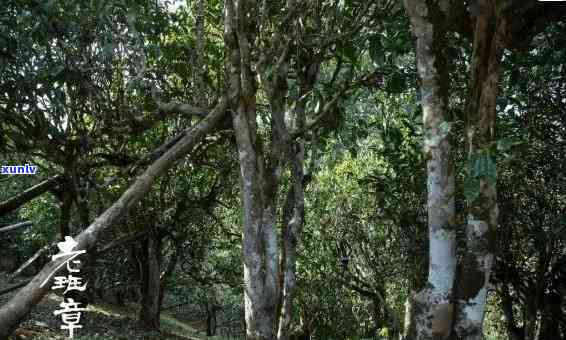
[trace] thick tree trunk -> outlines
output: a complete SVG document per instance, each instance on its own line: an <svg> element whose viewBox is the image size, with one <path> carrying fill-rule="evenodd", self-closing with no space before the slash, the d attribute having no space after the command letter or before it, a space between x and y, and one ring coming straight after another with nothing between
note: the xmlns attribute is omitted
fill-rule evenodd
<svg viewBox="0 0 566 340"><path fill-rule="evenodd" d="M415 304L414 297L416 292L411 291L405 303L405 311L403 328L403 332L401 338L403 340L410 340L412 336L416 335L415 322Z"/></svg>
<svg viewBox="0 0 566 340"><path fill-rule="evenodd" d="M252 69L251 49L256 29L254 19L249 13L255 13L257 4L252 1L225 1L225 35L227 63L229 67L229 78L233 123L238 150L241 174L240 179L240 193L242 202L243 218L244 293L246 329L246 338L252 340L274 340L274 325L278 292L278 258L275 197L278 184L277 174L274 174L264 158L261 144L257 135L256 116L256 88L255 75Z"/></svg>
<svg viewBox="0 0 566 340"><path fill-rule="evenodd" d="M89 250L94 247L102 232L115 223L137 202L150 190L154 180L163 173L174 165L176 161L184 156L213 129L220 120L225 116L226 104L223 97L220 102L211 113L198 124L189 130L184 137L144 171L120 198L91 224L88 228L74 238L78 243L74 250ZM62 258L55 261L49 262L33 280L11 298L0 310L0 339L5 339L12 333L19 323L42 298L50 289L54 271L65 262Z"/></svg>
<svg viewBox="0 0 566 340"><path fill-rule="evenodd" d="M275 200L266 201L267 195L262 184L273 185L273 179L264 179L263 161L254 148L250 138L251 133L247 125L246 111L240 110L234 117L234 124L240 157L241 179L241 194L243 206L243 215L244 229L243 233L245 305L247 339L273 339L277 294L277 267L278 261L277 238L275 219Z"/></svg>
<svg viewBox="0 0 566 340"><path fill-rule="evenodd" d="M448 73L446 61L444 60L446 43L443 30L439 23L441 12L438 5L424 0L405 0L405 6L410 17L413 31L417 39L417 53L418 71L422 82L421 86L424 127L425 156L427 160L428 219L429 237L429 269L427 286L414 296L414 334L409 334L409 339L447 339L451 331L453 311L452 294L456 268L456 253L453 166L450 155L450 130L451 124L447 109L447 91Z"/></svg>
<svg viewBox="0 0 566 340"><path fill-rule="evenodd" d="M293 168L294 176L294 183L293 188L290 193L293 197L292 201L293 211L290 219L284 218L285 228L284 226L283 241L284 262L281 275L284 277L282 286L280 318L278 324L278 333L277 338L280 340L288 340L292 314L292 306L294 295L296 288L296 268L297 246L302 229L304 217L303 171L303 160L304 156L303 145L298 145L297 153Z"/></svg>
<svg viewBox="0 0 566 340"><path fill-rule="evenodd" d="M295 122L300 137L296 142L292 141L286 122L286 98L288 94L287 82L289 42L285 41L283 31L270 34L273 43L254 51L257 29L262 27L269 11L265 2L258 16L249 14L259 12L257 2L242 0L225 2L225 35L227 63L230 70L230 96L233 109L233 123L239 155L241 174L241 191L244 227L243 238L246 334L248 339L274 339L277 331L279 339L287 339L291 318L291 309L295 286L296 247L302 227L304 210L303 187L303 172L304 144L302 140L305 126L304 102L297 103ZM272 58L276 60L270 69L261 69L262 63L258 63L260 83L270 103L271 117L271 139L267 141L258 136L256 124L256 75L252 68L252 52L256 52L261 60ZM284 218L283 260L279 269L279 249L277 239L277 197L280 186L280 177L287 165L291 166L293 189ZM295 1L287 0L287 13L280 26L285 27L295 18L291 15L295 9ZM305 67L308 82L302 85L311 88L319 68Z"/></svg>
<svg viewBox="0 0 566 340"><path fill-rule="evenodd" d="M73 174L74 185L76 196L76 210L79 218L80 228L81 231L86 229L90 224L90 213L88 197L88 187L84 184L89 176L87 170L82 176L84 177L80 178L76 170ZM82 275L85 281L93 283L87 285L86 293L84 291L83 301L90 302L94 300L96 296L96 288L94 282L96 282L96 271L95 264L98 257L98 254L95 248L94 248L86 254L83 259L84 263L83 264L84 270L82 271Z"/></svg>
<svg viewBox="0 0 566 340"><path fill-rule="evenodd" d="M30 280L26 280L26 281L21 282L10 287L0 290L0 296L11 292L19 288L24 286L30 282Z"/></svg>
<svg viewBox="0 0 566 340"><path fill-rule="evenodd" d="M151 330L158 330L160 325L160 291L161 287L160 272L161 240L157 230L152 227L149 236L145 242L143 251L146 252L145 260L142 264L142 278L141 282L142 286L141 293L142 293L141 306L139 317L139 323L143 328Z"/></svg>
<svg viewBox="0 0 566 340"><path fill-rule="evenodd" d="M37 184L13 197L7 200L0 203L0 216L4 215L14 210L35 198L41 195L56 185L61 176L56 176Z"/></svg>
<svg viewBox="0 0 566 340"><path fill-rule="evenodd" d="M216 335L217 320L216 315L216 309L212 306L208 306L207 311L207 321L206 326L207 324L207 330L206 332L207 336L212 336Z"/></svg>
<svg viewBox="0 0 566 340"><path fill-rule="evenodd" d="M278 256L274 201L264 205L261 198L265 197L259 182L262 180L260 173L256 171L258 166L255 159L255 152L240 140L239 147L241 170L241 189L242 193L244 229L243 236L244 266L245 305L247 332L248 339L273 339L277 294L277 272ZM241 129L241 120L236 116L234 122L235 130ZM239 137L245 140L244 136Z"/></svg>
<svg viewBox="0 0 566 340"><path fill-rule="evenodd" d="M57 239L64 242L65 236L70 236L70 225L71 215L73 203L73 196L72 192L66 190L62 193L60 205L60 212L58 228L57 235Z"/></svg>
<svg viewBox="0 0 566 340"><path fill-rule="evenodd" d="M206 304L207 320L206 324L207 332L206 330L207 336L212 336L216 335L217 321L216 313L219 308L217 301L216 291L214 286L206 287L207 291Z"/></svg>
<svg viewBox="0 0 566 340"><path fill-rule="evenodd" d="M297 246L302 232L304 221L304 153L305 143L301 137L295 143L289 140L288 132L283 121L280 129L284 135L282 142L288 140L287 155L288 161L291 165L292 181L292 186L289 190L286 200L283 215L281 268L280 277L281 293L280 291L278 330L277 336L279 340L289 340L292 312L293 300L296 288L296 274ZM304 133L306 122L305 110L307 94L311 91L318 73L318 63L306 64L301 79L300 101L296 105L295 111L296 129L300 134ZM281 112L282 118L285 112Z"/></svg>
<svg viewBox="0 0 566 340"><path fill-rule="evenodd" d="M456 318L454 329L456 339L482 339L482 326L485 310L487 291L494 256L495 234L498 216L496 186L495 159L495 136L496 102L498 91L499 70L504 46L503 39L505 32L505 19L497 15L494 2L487 0L480 0L478 4L479 8L475 29L471 70L471 93L467 115L466 127L469 168L466 180L468 212L466 231L466 251L461 262L456 285Z"/></svg>

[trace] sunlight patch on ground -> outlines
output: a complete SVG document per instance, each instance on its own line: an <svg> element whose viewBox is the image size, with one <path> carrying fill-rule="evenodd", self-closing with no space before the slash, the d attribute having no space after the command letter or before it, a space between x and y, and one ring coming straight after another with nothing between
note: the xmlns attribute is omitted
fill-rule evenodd
<svg viewBox="0 0 566 340"><path fill-rule="evenodd" d="M166 329L172 333L176 335L190 339L199 340L203 338L200 336L198 331L187 324L165 313L161 313L160 319L163 327L162 328ZM208 339L215 339L211 337L208 337Z"/></svg>
<svg viewBox="0 0 566 340"><path fill-rule="evenodd" d="M124 316L118 312L112 310L104 306L98 305L93 305L91 304L87 306L87 309L90 313L90 311L105 315L110 316L121 318L125 317Z"/></svg>

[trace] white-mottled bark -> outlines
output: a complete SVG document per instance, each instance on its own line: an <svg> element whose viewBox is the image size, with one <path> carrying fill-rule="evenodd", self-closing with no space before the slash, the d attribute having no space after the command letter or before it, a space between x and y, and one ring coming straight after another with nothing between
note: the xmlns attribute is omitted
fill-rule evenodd
<svg viewBox="0 0 566 340"><path fill-rule="evenodd" d="M263 148L259 140L256 123L256 88L255 73L252 69L252 50L255 37L256 18L249 13L255 13L257 4L253 1L239 0L229 1L225 1L225 23L226 61L229 66L229 94L232 117L239 157L240 171L240 193L242 204L243 229L244 285L245 319L246 323L246 338L253 340L272 340L275 336L274 323L276 319L278 288L278 248L276 224L276 195L279 175L274 167L265 157Z"/></svg>
<svg viewBox="0 0 566 340"><path fill-rule="evenodd" d="M468 176L474 176L477 183L477 195L471 195L467 202L466 249L461 263L456 285L456 307L455 324L453 330L457 339L472 340L482 340L482 327L486 303L487 289L494 259L494 240L498 216L496 182L496 173L477 173L471 167L468 171ZM471 73L471 93L468 105L466 122L467 150L470 166L479 161L495 164L495 146L496 100L498 93L499 70L505 44L506 19L498 11L494 2L487 0L478 0L478 13L475 24ZM495 172L494 165L491 171Z"/></svg>
<svg viewBox="0 0 566 340"><path fill-rule="evenodd" d="M283 213L283 223L282 230L283 246L281 260L281 272L282 278L280 302L280 311L277 336L278 340L288 340L290 334L293 302L296 289L296 272L297 248L302 232L304 221L304 211L305 207L304 196L305 183L304 178L304 153L305 143L302 137L297 138L294 142L290 140L288 130L282 121L280 129L285 136L282 140L287 141L287 161L291 166L292 186L289 190ZM305 111L307 94L312 90L319 68L319 62L310 62L304 60L306 66L300 74L300 99L295 106L295 121L296 131L302 133L306 127L306 120ZM288 1L288 8L292 8L293 4Z"/></svg>
<svg viewBox="0 0 566 340"><path fill-rule="evenodd" d="M302 230L304 217L304 198L303 175L304 147L302 141L297 144L298 150L293 161L293 188L290 192L289 203L291 210L288 217L284 216L283 248L284 254L284 263L282 263L282 270L283 280L281 296L281 307L277 338L280 340L285 340L289 338L289 334L292 314L292 305L296 287L296 273L297 247Z"/></svg>
<svg viewBox="0 0 566 340"><path fill-rule="evenodd" d="M458 278L458 293L456 297L456 318L454 326L454 332L458 339L475 340L481 340L483 335L482 332L482 325L485 312L487 295L487 288L494 259L493 254L486 249L488 236L488 227L487 223L473 218L473 216L468 216L467 234L466 239L467 249L466 258L463 260L461 273Z"/></svg>
<svg viewBox="0 0 566 340"><path fill-rule="evenodd" d="M450 155L450 123L447 112L447 93L445 88L447 71L443 58L445 43L443 39L444 33L438 22L433 22L432 18L440 14L438 5L431 7L431 2L420 0L405 0L405 6L410 17L413 31L417 39L417 58L418 72L422 80L421 90L424 127L424 150L427 161L427 200L429 239L429 269L427 286L414 296L415 307L414 334L408 336L414 339L445 339L449 337L452 323L453 305L451 300L456 268L456 243L454 225L455 221L454 198L454 184L453 167Z"/></svg>

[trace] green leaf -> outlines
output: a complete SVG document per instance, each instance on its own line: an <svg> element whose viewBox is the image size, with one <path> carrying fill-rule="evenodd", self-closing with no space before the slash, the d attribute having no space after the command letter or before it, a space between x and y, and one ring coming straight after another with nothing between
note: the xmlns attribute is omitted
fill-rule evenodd
<svg viewBox="0 0 566 340"><path fill-rule="evenodd" d="M463 192L465 197L467 201L472 202L478 198L480 193L480 183L479 178L470 176L468 176L465 181L464 184L464 188Z"/></svg>
<svg viewBox="0 0 566 340"><path fill-rule="evenodd" d="M102 55L105 57L112 57L114 53L114 44L112 43L108 43L104 45L102 49Z"/></svg>
<svg viewBox="0 0 566 340"><path fill-rule="evenodd" d="M135 13L131 12L126 15L127 24L128 23L130 25L134 25L136 23L137 15Z"/></svg>
<svg viewBox="0 0 566 340"><path fill-rule="evenodd" d="M475 178L483 178L491 184L495 184L497 176L497 169L495 160L493 156L490 152L482 151L473 156L470 161L469 170L470 168L469 176Z"/></svg>
<svg viewBox="0 0 566 340"><path fill-rule="evenodd" d="M386 88L388 92L397 94L403 92L405 89L405 79L403 75L395 71L389 79L388 79Z"/></svg>
<svg viewBox="0 0 566 340"><path fill-rule="evenodd" d="M514 138L510 137L505 137L500 139L496 141L497 146L497 150L500 152L506 152L513 148L515 146L522 144L523 142Z"/></svg>
<svg viewBox="0 0 566 340"><path fill-rule="evenodd" d="M488 152L484 152L481 154L482 162L482 176L491 184L495 184L496 179L497 175L496 165L494 157Z"/></svg>
<svg viewBox="0 0 566 340"><path fill-rule="evenodd" d="M267 79L271 79L272 76L274 71L274 68L272 64L268 64L265 69L265 78Z"/></svg>
<svg viewBox="0 0 566 340"><path fill-rule="evenodd" d="M48 0L50 1L45 1L40 3L41 8L46 12L47 12L51 11L55 3L55 0Z"/></svg>
<svg viewBox="0 0 566 340"><path fill-rule="evenodd" d="M65 69L65 65L56 65L51 71L51 75L54 77L56 77L60 75Z"/></svg>
<svg viewBox="0 0 566 340"><path fill-rule="evenodd" d="M371 58L377 66L382 66L385 62L385 52L379 35L374 35L368 39L369 41L369 53Z"/></svg>
<svg viewBox="0 0 566 340"><path fill-rule="evenodd" d="M320 99L318 99L315 105L314 112L315 114L319 114L320 110L320 106L321 102Z"/></svg>
<svg viewBox="0 0 566 340"><path fill-rule="evenodd" d="M346 41L341 43L340 43L337 47L339 55L340 55L345 59L346 59L353 64L357 64L357 52L355 46L354 46L352 41Z"/></svg>
<svg viewBox="0 0 566 340"><path fill-rule="evenodd" d="M23 134L21 134L15 131L8 131L7 133L7 137L13 142L15 146L23 148L29 147L29 139Z"/></svg>
<svg viewBox="0 0 566 340"><path fill-rule="evenodd" d="M440 124L439 128L440 130L440 134L443 136L447 136L450 132L452 127L452 123L450 122L444 121Z"/></svg>

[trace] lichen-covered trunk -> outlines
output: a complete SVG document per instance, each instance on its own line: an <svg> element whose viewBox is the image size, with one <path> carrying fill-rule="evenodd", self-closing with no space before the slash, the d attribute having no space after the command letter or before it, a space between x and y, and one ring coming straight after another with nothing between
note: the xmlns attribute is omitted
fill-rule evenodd
<svg viewBox="0 0 566 340"><path fill-rule="evenodd" d="M277 291L277 270L278 260L277 235L275 223L275 211L274 202L264 202L265 194L262 182L270 180L264 178L262 171L258 171L262 166L257 160L257 155L249 138L249 134L244 122L243 111L239 110L234 116L234 125L240 158L241 180L241 195L243 215L243 245L244 267L244 289L246 328L247 339L274 339L274 323L276 311Z"/></svg>
<svg viewBox="0 0 566 340"><path fill-rule="evenodd" d="M418 72L421 79L422 107L423 111L425 156L427 160L427 203L429 238L429 269L427 286L413 297L414 304L412 334L408 334L409 339L445 339L449 337L451 329L453 312L452 294L456 268L456 255L453 164L450 155L450 132L451 124L447 108L447 63L444 59L446 43L444 39L445 34L439 22L440 10L434 3L423 0L405 0L405 5L411 21L413 32L417 39L417 56Z"/></svg>
<svg viewBox="0 0 566 340"><path fill-rule="evenodd" d="M277 243L275 195L278 183L277 178L264 158L261 140L257 133L256 118L256 89L255 74L252 70L251 50L256 28L253 16L247 15L255 10L255 1L225 1L225 26L226 56L229 67L229 96L240 166L240 193L242 205L243 221L244 292L246 331L246 339L265 340L274 338L274 325L278 292L278 247Z"/></svg>
<svg viewBox="0 0 566 340"><path fill-rule="evenodd" d="M285 257L282 264L282 274L283 278L281 288L281 306L279 318L277 338L280 340L288 339L292 314L292 306L296 285L296 262L297 246L300 230L299 224L302 224L302 218L295 215L285 229L282 237L284 238L283 243Z"/></svg>
<svg viewBox="0 0 566 340"><path fill-rule="evenodd" d="M497 14L493 1L479 0L479 10L475 25L471 71L471 92L467 109L466 128L468 162L469 166L466 181L467 216L466 235L466 247L459 270L456 286L456 316L453 335L458 339L481 339L483 321L490 275L494 257L494 239L498 213L497 204L495 158L495 138L496 100L498 93L499 70L504 46L505 19Z"/></svg>
<svg viewBox="0 0 566 340"><path fill-rule="evenodd" d="M296 275L297 245L299 241L302 230L304 218L304 197L303 176L304 146L302 142L296 144L297 148L295 158L293 161L293 187L289 193L290 202L289 206L291 211L288 212L288 217L284 216L283 241L283 252L284 256L281 274L283 277L281 296L281 305L280 316L278 326L278 340L289 340L289 335L292 313L292 308L293 300L296 288Z"/></svg>
<svg viewBox="0 0 566 340"><path fill-rule="evenodd" d="M282 340L289 339L291 327L293 301L296 289L296 272L297 248L302 232L304 221L304 192L305 188L304 173L304 154L305 143L302 137L292 140L289 134L288 129L284 121L285 111L284 103L287 73L283 71L279 80L280 84L274 87L280 89L270 93L278 98L272 102L273 114L278 117L275 126L279 136L275 142L283 145L286 162L291 167L291 183L283 210L282 241L280 275L280 286L279 313L277 339ZM306 119L305 113L308 94L312 91L319 69L319 63L304 59L303 61L305 65L299 75L300 88L299 93L300 100L295 104L294 117L295 129L301 134L305 131Z"/></svg>
<svg viewBox="0 0 566 340"><path fill-rule="evenodd" d="M276 222L276 212L274 192L278 182L266 168L262 158L261 151L257 149L255 141L255 126L249 123L251 119L255 120L255 107L250 107L240 102L238 109L233 115L233 120L239 156L241 175L241 195L243 218L244 287L246 330L248 339L273 339L278 287L277 277L278 271L278 252Z"/></svg>

